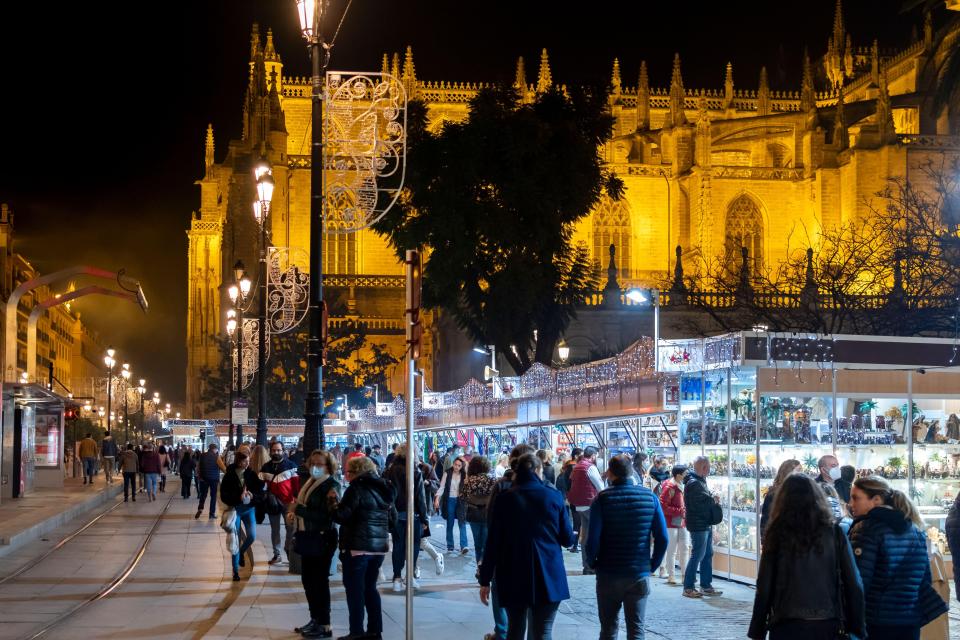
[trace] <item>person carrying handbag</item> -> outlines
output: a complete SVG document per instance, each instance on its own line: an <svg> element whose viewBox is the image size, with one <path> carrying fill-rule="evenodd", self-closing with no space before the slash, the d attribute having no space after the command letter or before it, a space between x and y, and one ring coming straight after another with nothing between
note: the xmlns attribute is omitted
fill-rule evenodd
<svg viewBox="0 0 960 640"><path fill-rule="evenodd" d="M692 470L688 469L684 487L684 498L686 510L686 528L690 535L692 547L691 556L684 575L684 597L697 598L704 596L720 596L722 592L712 587L712 568L713 550L712 527L723 520L723 511L717 500L710 493L706 480L710 472L710 460L704 456L699 456L693 461ZM698 571L700 579L700 590L694 589Z"/></svg>
<svg viewBox="0 0 960 640"><path fill-rule="evenodd" d="M301 558L301 580L308 603L310 618L308 623L293 630L308 638L327 638L332 636L329 576L329 568L338 543L338 535L333 518L341 493L341 486L335 479L338 463L328 451L314 450L305 464L310 475L300 488L295 500L287 506L286 517L288 531L293 528L293 549Z"/></svg>
<svg viewBox="0 0 960 640"><path fill-rule="evenodd" d="M464 555L469 554L465 517L465 505L460 498L461 490L467 478L466 465L463 459L458 457L444 474L441 480L442 494L435 499L435 507L438 507L446 523L446 540L448 552L455 552L453 535L454 523L459 524L459 531L460 553Z"/></svg>
<svg viewBox="0 0 960 640"><path fill-rule="evenodd" d="M833 513L822 490L808 476L796 474L784 478L775 495L762 550L753 610L748 637L754 640L784 640L832 640L865 637L866 623L863 586L852 548L842 531L834 522Z"/></svg>
<svg viewBox="0 0 960 640"><path fill-rule="evenodd" d="M468 472L466 481L461 491L462 500L465 505L465 519L468 523L473 534L477 564L482 564L488 529L488 509L495 481L492 475L489 460L482 456L474 456L468 466Z"/></svg>
<svg viewBox="0 0 960 640"><path fill-rule="evenodd" d="M220 487L220 497L222 502L236 511L236 536L241 538L241 524L244 530L243 540L236 553L232 553L233 581L240 581L239 568L245 565L244 555L256 539L255 512L255 505L264 499L265 491L263 483L249 467L249 459L246 453L237 452L234 463L228 467Z"/></svg>

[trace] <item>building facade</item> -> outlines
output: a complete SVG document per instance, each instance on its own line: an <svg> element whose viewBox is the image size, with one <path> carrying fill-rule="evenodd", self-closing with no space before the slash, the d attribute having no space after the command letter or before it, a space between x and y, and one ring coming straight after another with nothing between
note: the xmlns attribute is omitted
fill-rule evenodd
<svg viewBox="0 0 960 640"><path fill-rule="evenodd" d="M739 259L745 247L753 270L772 270L816 242L821 232L870 215L878 193L896 176L923 187L925 166L946 166L960 154L960 138L951 135L949 115L931 113L926 96L931 80L926 69L943 54L935 43L951 44L958 34L936 34L928 21L918 40L902 50L882 51L876 41L858 44L864 34L848 34L839 1L824 55L815 61L807 58L797 76L796 91L771 91L765 70L742 88L728 62L722 87L690 89L684 86L680 55L674 57L670 87L650 87L646 63L640 61L636 85L625 83L619 60L613 60L608 104L615 121L615 134L602 151L607 164L625 181L626 193L621 202L604 201L577 227L574 240L590 247L597 265L606 268L613 244L615 265L622 286L650 286L670 278L679 248L687 271ZM257 232L251 208L254 199L253 162L263 155L272 164L276 186L270 229L272 245L308 249L310 96L309 79L286 77L270 31L264 43L255 25L250 47L249 84L244 105L244 131L240 140L229 141L223 160L216 162L213 129L207 130L205 174L201 182L200 210L193 215L189 237L189 283L187 401L190 415L203 416L201 370L218 366L217 336L222 334L227 302L225 287L237 259L255 274ZM325 294L336 322L358 320L367 324L372 341L385 342L395 355L402 355L403 267L383 238L370 231L349 235L327 235L324 250ZM466 118L469 102L484 85L418 79L411 48L404 55L383 56L383 70L401 78L409 95L427 103L431 129ZM441 381L433 374L448 360L461 357L465 341L440 337L436 322L428 325L421 366L436 386L462 382ZM547 51L542 52L535 80L528 75L523 59L518 60L514 85L524 102L556 86ZM401 369L390 383L397 392L403 388Z"/></svg>

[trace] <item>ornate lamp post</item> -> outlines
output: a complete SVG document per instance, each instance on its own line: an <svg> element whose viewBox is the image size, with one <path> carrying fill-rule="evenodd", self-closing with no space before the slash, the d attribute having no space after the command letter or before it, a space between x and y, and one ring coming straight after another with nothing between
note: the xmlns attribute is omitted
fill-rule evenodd
<svg viewBox="0 0 960 640"><path fill-rule="evenodd" d="M130 378L132 374L128 363L124 363L121 370L121 374L123 381L124 413L124 436L125 442L129 440L129 424L128 401L128 386Z"/></svg>
<svg viewBox="0 0 960 640"><path fill-rule="evenodd" d="M310 269L309 328L307 362L307 390L305 403L304 450L308 452L325 446L323 427L322 354L321 336L322 332L323 278L323 209L324 177L322 164L323 152L323 122L322 77L329 61L329 50L321 35L324 6L324 0L295 0L302 34L307 43L312 64L311 156L310 245Z"/></svg>
<svg viewBox="0 0 960 640"><path fill-rule="evenodd" d="M144 407L144 398L146 391L146 379L139 379L139 384L137 388L140 406L140 438L142 439L145 420Z"/></svg>
<svg viewBox="0 0 960 640"><path fill-rule="evenodd" d="M231 394L238 400L243 397L243 349L244 341L243 320L246 303L248 305L252 283L246 273L245 267L242 261L237 261L234 267L235 282L228 287L228 295L234 307L233 311L235 315L234 325L236 333L236 370L235 374L236 384L235 396L231 385ZM233 401L231 397L230 414L230 427L228 439L228 444L234 444L233 433ZM242 440L242 424L237 423L236 428L236 441L238 445ZM233 334L230 330L230 318L228 314L227 329L229 334L232 338ZM255 217L258 209L255 205Z"/></svg>
<svg viewBox="0 0 960 640"><path fill-rule="evenodd" d="M254 167L257 189L257 199L254 203L254 215L260 229L259 273L258 330L258 409L256 433L256 443L265 446L267 442L267 431L265 405L266 383L266 339L267 279L267 226L274 187L274 182L269 164L261 158Z"/></svg>
<svg viewBox="0 0 960 640"><path fill-rule="evenodd" d="M116 362L114 357L116 352L112 347L107 349L104 359L104 362L108 369L107 384L107 403L106 414L108 417L107 428L108 432L111 428L110 419L111 414L112 392L112 372Z"/></svg>

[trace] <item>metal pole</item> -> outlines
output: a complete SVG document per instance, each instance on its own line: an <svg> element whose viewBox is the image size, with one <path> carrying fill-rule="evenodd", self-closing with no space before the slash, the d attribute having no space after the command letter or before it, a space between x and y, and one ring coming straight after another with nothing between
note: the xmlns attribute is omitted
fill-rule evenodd
<svg viewBox="0 0 960 640"><path fill-rule="evenodd" d="M659 351L660 329L660 294L659 290L653 290L651 295L654 308L654 371L659 372Z"/></svg>
<svg viewBox="0 0 960 640"><path fill-rule="evenodd" d="M129 423L128 400L127 396L128 394L128 384L125 378L124 380L124 429L125 441L129 441Z"/></svg>
<svg viewBox="0 0 960 640"><path fill-rule="evenodd" d="M111 428L111 419L112 387L112 365L108 366L107 389L107 411L106 409L107 425L106 429L108 432Z"/></svg>
<svg viewBox="0 0 960 640"><path fill-rule="evenodd" d="M233 435L234 431L233 420L233 393L234 387L233 382L233 378L236 374L236 365L232 355L233 350L232 339L230 340L231 358L231 378L228 387L228 436L227 445L230 446L233 442Z"/></svg>
<svg viewBox="0 0 960 640"><path fill-rule="evenodd" d="M144 398L144 392L141 392L140 395L140 430L139 428L141 439L142 439L143 430L145 423Z"/></svg>
<svg viewBox="0 0 960 640"><path fill-rule="evenodd" d="M407 576L405 596L405 640L413 640L413 609L414 547L413 549L415 515L414 510L414 458L416 454L413 437L414 427L415 391L415 371L416 363L412 357L407 357L407 364L408 369L406 438L408 447L406 465L406 485L407 507L405 563Z"/></svg>
<svg viewBox="0 0 960 640"><path fill-rule="evenodd" d="M244 322L243 313L243 304L237 306L238 329L237 340L237 373L236 392L235 396L238 401L243 398L243 386L242 382L243 374L243 326ZM236 423L235 440L234 444L238 445L242 443L243 433L241 420Z"/></svg>
<svg viewBox="0 0 960 640"><path fill-rule="evenodd" d="M268 204L263 202L264 208L261 229L259 267L259 298L258 305L259 309L258 336L258 410L256 432L256 444L267 446L267 433L265 403L266 389L266 345L267 269L267 226L269 217Z"/></svg>
<svg viewBox="0 0 960 640"><path fill-rule="evenodd" d="M908 496L913 498L914 484L914 472L913 468L914 452L914 437L913 422L914 418L913 405L913 398L912 371L907 371L907 415L908 419L907 426L907 457L908 473L907 477L908 483Z"/></svg>
<svg viewBox="0 0 960 640"><path fill-rule="evenodd" d="M310 44L310 55L312 64L311 155L311 192L309 226L310 232L310 277L309 330L307 350L307 388L304 417L304 448L306 452L325 447L323 423L322 351L321 338L322 328L323 264L324 174L322 165L323 151L323 123L322 74L326 66L326 56L321 42L318 38Z"/></svg>

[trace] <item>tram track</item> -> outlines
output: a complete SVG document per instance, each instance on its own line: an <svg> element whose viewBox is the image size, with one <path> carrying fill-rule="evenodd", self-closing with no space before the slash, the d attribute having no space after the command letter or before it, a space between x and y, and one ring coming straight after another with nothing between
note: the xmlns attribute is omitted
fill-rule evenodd
<svg viewBox="0 0 960 640"><path fill-rule="evenodd" d="M48 633L91 605L105 598L122 585L138 566L174 498L171 494L163 508L157 515L141 543L120 571L94 594L85 598L79 603L50 621L45 623L40 629L23 636L23 640L33 640L44 637ZM55 546L37 558L0 581L0 585L12 582L18 577L28 572L106 516L114 511L121 503L117 504L100 514L89 522L64 538Z"/></svg>

